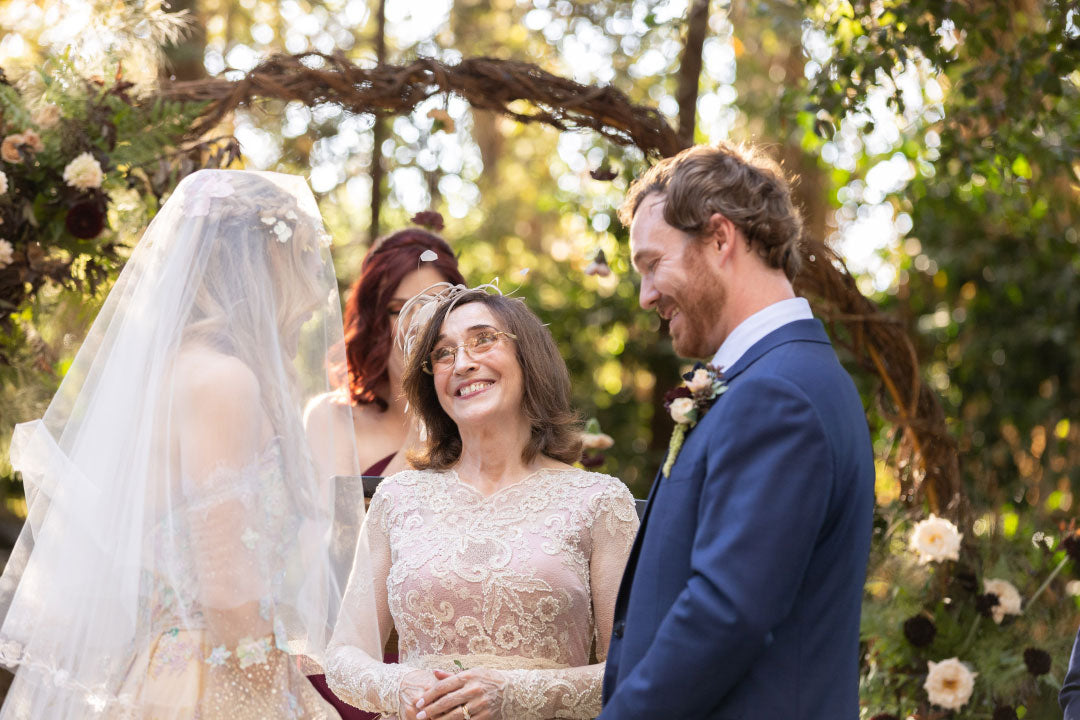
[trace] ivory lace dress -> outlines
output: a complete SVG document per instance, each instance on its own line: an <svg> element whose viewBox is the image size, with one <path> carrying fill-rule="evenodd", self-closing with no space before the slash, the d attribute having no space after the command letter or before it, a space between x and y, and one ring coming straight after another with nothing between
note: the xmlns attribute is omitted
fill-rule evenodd
<svg viewBox="0 0 1080 720"><path fill-rule="evenodd" d="M328 682L337 695L355 706L396 718L402 676L419 668L451 671L485 667L503 672L502 718L518 720L595 717L601 709L601 685L616 593L638 524L633 499L625 485L613 477L574 468L542 470L487 497L460 480L455 471L406 471L392 476L379 487L368 510L367 527L380 628L385 638L392 623L399 633L400 664L382 664L354 646L340 645L328 651ZM598 663L588 664L594 641Z"/></svg>

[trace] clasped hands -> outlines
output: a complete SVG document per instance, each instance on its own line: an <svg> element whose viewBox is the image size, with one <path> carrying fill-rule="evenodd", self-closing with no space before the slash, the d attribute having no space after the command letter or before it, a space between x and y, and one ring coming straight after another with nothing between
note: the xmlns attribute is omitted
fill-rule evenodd
<svg viewBox="0 0 1080 720"><path fill-rule="evenodd" d="M504 720L502 713L502 699L507 680L504 674L496 670L477 668L454 673L426 670L415 670L405 675L402 679L399 691L399 709L398 720L499 720ZM462 706L467 706L467 712L462 711Z"/></svg>

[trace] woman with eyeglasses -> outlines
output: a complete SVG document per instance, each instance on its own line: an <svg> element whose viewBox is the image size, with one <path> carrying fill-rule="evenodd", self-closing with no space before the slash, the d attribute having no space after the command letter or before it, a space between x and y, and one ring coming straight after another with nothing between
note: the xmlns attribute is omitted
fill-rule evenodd
<svg viewBox="0 0 1080 720"><path fill-rule="evenodd" d="M407 339L403 388L426 431L426 444L409 458L415 469L390 476L378 489L370 507L365 536L370 554L354 568L328 654L327 679L338 696L359 707L403 720L538 720L548 718L591 718L599 713L604 663L618 585L638 523L631 494L618 479L572 467L582 450L577 419L571 407L569 374L547 329L522 301L459 286L428 299L414 314ZM363 651L358 641L370 617L365 600L371 586L383 639L393 625L399 634L400 664L384 664Z"/></svg>
<svg viewBox="0 0 1080 720"><path fill-rule="evenodd" d="M408 423L401 384L404 362L400 344L396 342L398 318L403 306L414 296L439 283L464 283L453 252L444 239L421 228L407 228L393 233L377 241L364 258L359 276L348 292L344 311L346 365L337 369L346 380L347 391L324 396L308 410L307 425L312 444L318 447L324 439L334 437L336 431L352 432L356 439L355 447L364 476L381 476L407 467L405 450L418 442L414 424ZM334 696L322 675L311 675L311 681L327 701L334 705L344 720L371 720L374 716L347 705ZM391 647L387 660L396 659ZM332 450L324 449L322 455L329 456Z"/></svg>

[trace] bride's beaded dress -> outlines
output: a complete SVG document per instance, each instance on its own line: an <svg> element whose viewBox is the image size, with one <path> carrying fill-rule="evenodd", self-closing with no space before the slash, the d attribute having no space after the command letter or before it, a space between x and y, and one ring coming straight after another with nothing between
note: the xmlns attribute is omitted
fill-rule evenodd
<svg viewBox="0 0 1080 720"><path fill-rule="evenodd" d="M391 623L399 632L400 664L382 664L355 647L337 646L328 653L328 680L335 693L355 706L392 717L398 712L400 678L418 668L450 671L486 667L504 673L501 714L506 719L591 718L599 713L603 670L617 589L638 524L633 499L625 485L614 477L572 468L542 470L487 497L458 477L455 471L406 471L390 477L379 487L369 508L367 524L380 626L386 633ZM593 645L598 662L589 665Z"/></svg>

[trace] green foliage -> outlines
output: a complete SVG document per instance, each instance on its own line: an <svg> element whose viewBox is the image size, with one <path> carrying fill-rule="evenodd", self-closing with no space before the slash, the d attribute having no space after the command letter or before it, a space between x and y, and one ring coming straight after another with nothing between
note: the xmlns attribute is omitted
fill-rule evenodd
<svg viewBox="0 0 1080 720"><path fill-rule="evenodd" d="M829 126L865 122L868 98L884 88L894 109L910 112L899 151L911 162L916 177L892 199L912 220L898 291L905 299L904 314L918 320L912 329L922 335L925 355L956 424L973 501L1039 503L1054 518L1063 518L1080 480L1080 345L1080 263L1076 182L1080 168L1080 38L1076 2L1039 2L1018 9L1013 3L944 4L919 0L914 2L804 3L817 28L825 32L831 55L809 85L809 116ZM904 85L896 78L918 68L937 91L924 95L921 111L906 107ZM863 158L863 172L877 159Z"/></svg>
<svg viewBox="0 0 1080 720"><path fill-rule="evenodd" d="M134 107L115 96L106 96L106 104L113 113L111 119L118 139L112 150L110 159L117 167L150 167L177 144L178 139L185 138L191 126L205 108L205 103L183 103L156 99L146 107Z"/></svg>

